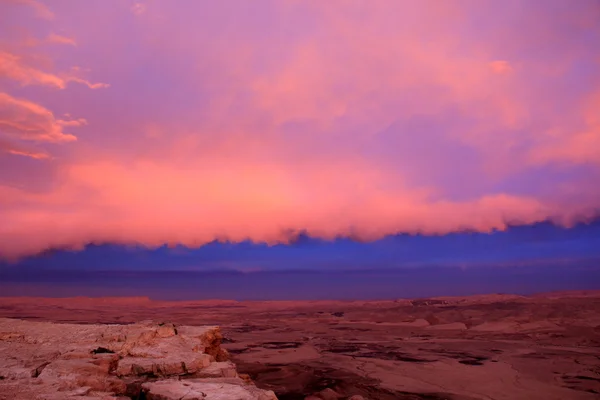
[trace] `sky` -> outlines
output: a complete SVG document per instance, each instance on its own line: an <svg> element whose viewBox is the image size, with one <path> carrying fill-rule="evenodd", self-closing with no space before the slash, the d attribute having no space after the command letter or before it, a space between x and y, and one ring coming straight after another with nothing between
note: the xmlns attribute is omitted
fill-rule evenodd
<svg viewBox="0 0 600 400"><path fill-rule="evenodd" d="M324 271L388 268L423 268L506 265L582 265L600 255L596 249L600 203L600 4L597 0L497 1L488 0L416 1L227 0L223 1L115 0L0 0L0 269L89 270L210 270L261 271L306 269ZM527 232L533 232L543 244L527 242Z"/></svg>

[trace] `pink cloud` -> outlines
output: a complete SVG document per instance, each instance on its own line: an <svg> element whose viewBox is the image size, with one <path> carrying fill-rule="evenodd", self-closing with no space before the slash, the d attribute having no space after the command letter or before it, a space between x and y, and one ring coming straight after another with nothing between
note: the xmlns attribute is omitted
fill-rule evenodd
<svg viewBox="0 0 600 400"><path fill-rule="evenodd" d="M5 0L9 3L22 4L31 7L34 11L36 16L43 19L50 20L54 19L54 14L43 2L36 0Z"/></svg>
<svg viewBox="0 0 600 400"><path fill-rule="evenodd" d="M0 93L0 128L3 133L23 140L53 142L63 142L76 140L75 136L63 132L63 127L74 126L80 126L85 124L85 120L64 120L56 119L52 112L42 106L26 100L14 98L5 93Z"/></svg>
<svg viewBox="0 0 600 400"><path fill-rule="evenodd" d="M0 137L0 152L4 152L9 154L23 156L28 157L39 160L51 158L48 154L42 151L29 148L13 141L7 140Z"/></svg>
<svg viewBox="0 0 600 400"><path fill-rule="evenodd" d="M29 203L28 210L10 215L10 231L0 229L4 251L18 256L51 245L81 247L89 241L141 242L151 246L180 243L190 246L197 246L218 238L239 241L249 239L271 243L286 242L289 238L287 231L301 228L311 235L332 239L341 234L349 234L369 241L400 231L419 231L442 234L454 231L457 227L482 231L505 228L508 220L529 223L544 220L553 210L533 199L504 195L487 196L470 202L432 201L419 191L402 190L386 191L377 188L395 177L349 165L332 166L298 173L292 168L285 170L268 165L216 165L212 163L192 165L182 169L152 162L141 162L133 165L95 164L73 166L63 172L68 184L49 194L13 193L13 197ZM53 231L52 239L44 234L49 229Z"/></svg>
<svg viewBox="0 0 600 400"><path fill-rule="evenodd" d="M486 231L505 228L507 223L532 223L549 219L566 225L590 217L599 206L598 191L592 183L599 175L600 124L598 118L600 81L596 48L599 28L594 19L600 15L596 3L584 0L566 8L563 2L551 0L553 7L535 3L458 2L442 6L439 2L375 2L295 1L240 3L235 9L217 2L203 7L191 1L186 8L157 0L147 7L115 2L52 4L56 18L44 26L20 18L41 38L55 31L72 33L79 46L38 46L27 55L16 45L0 52L0 74L9 84L0 98L0 131L11 144L3 144L2 151L34 157L38 151L14 146L19 142L68 143L37 159L54 173L43 189L29 182L26 173L19 188L0 182L0 218L8 222L0 229L0 254L25 255L53 246L81 246L92 240L147 244L178 243L194 246L219 238L273 242L289 240L289 231L304 231L324 239L343 235L371 239L398 232L441 234L466 229ZM88 68L103 81L111 82L110 90L86 91L109 86L87 80ZM80 119L54 117L68 112ZM28 161L25 157L11 157L13 163Z"/></svg>
<svg viewBox="0 0 600 400"><path fill-rule="evenodd" d="M531 154L532 163L544 163L553 160L568 161L576 163L593 163L600 164L600 91L588 97L582 104L582 125L579 127L562 127L550 130L544 134L548 137L547 145L537 147Z"/></svg>
<svg viewBox="0 0 600 400"><path fill-rule="evenodd" d="M65 80L55 75L24 65L20 57L16 55L5 52L0 52L0 77L2 77L17 81L24 85L38 84L52 86L63 90L66 86Z"/></svg>
<svg viewBox="0 0 600 400"><path fill-rule="evenodd" d="M60 89L65 89L68 82L76 82L87 86L91 89L107 88L109 85L105 83L92 83L89 81L75 76L69 75L60 76L53 74L28 66L23 63L22 58L16 55L5 52L0 52L0 77L16 81L24 85L44 85L54 87Z"/></svg>
<svg viewBox="0 0 600 400"><path fill-rule="evenodd" d="M145 13L146 11L146 5L140 2L135 2L131 7L131 11L136 15L141 15Z"/></svg>
<svg viewBox="0 0 600 400"><path fill-rule="evenodd" d="M41 160L42 159L48 159L49 155L45 153L39 152L33 152L20 150L13 148L6 150L10 154L28 157Z"/></svg>
<svg viewBox="0 0 600 400"><path fill-rule="evenodd" d="M74 39L68 37L53 33L50 33L45 40L47 43L56 44L61 44L74 46L78 45Z"/></svg>
<svg viewBox="0 0 600 400"><path fill-rule="evenodd" d="M492 70L496 73L500 74L504 74L508 73L512 71L512 67L508 61L502 60L495 60L497 61L493 61L489 64Z"/></svg>
<svg viewBox="0 0 600 400"><path fill-rule="evenodd" d="M92 83L89 81L81 78L75 77L67 77L66 80L70 82L74 82L82 84L86 86L91 89L97 89L106 88L110 87L110 85L106 83L102 83L98 82L99 83Z"/></svg>

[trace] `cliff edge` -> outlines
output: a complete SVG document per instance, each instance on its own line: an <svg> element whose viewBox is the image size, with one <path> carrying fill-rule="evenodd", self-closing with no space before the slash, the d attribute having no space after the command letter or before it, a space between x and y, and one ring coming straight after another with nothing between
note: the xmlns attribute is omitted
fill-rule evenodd
<svg viewBox="0 0 600 400"><path fill-rule="evenodd" d="M227 352L220 347L222 336L217 326L176 326L170 323L142 322L128 325L104 324L67 324L0 318L0 400L60 400L64 399L95 400L124 399L170 400L278 400L274 393L257 388L248 376L238 374L235 365L229 361Z"/></svg>

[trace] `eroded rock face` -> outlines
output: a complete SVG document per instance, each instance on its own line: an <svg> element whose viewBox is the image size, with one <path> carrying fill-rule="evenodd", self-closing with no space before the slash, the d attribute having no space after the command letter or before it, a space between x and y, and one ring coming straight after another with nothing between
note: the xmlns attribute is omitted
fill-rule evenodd
<svg viewBox="0 0 600 400"><path fill-rule="evenodd" d="M99 400L140 398L160 400L180 399L185 400L199 399L210 400L277 400L273 392L259 389L247 378L238 376L235 365L229 361L227 352L220 347L222 336L218 327L210 326L187 326L177 327L172 324L159 324L149 321L128 325L86 325L23 321L14 319L0 319L0 400L56 400L60 399Z"/></svg>

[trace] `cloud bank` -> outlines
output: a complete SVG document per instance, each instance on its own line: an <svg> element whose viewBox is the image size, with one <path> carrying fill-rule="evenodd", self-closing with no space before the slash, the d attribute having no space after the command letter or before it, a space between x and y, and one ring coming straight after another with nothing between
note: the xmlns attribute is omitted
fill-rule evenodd
<svg viewBox="0 0 600 400"><path fill-rule="evenodd" d="M51 247L79 248L89 242L201 245L214 239L284 243L299 232L326 239L344 236L370 241L396 232L441 234L464 230L488 231L548 220L567 226L597 215L600 203L600 55L600 6L593 0L536 3L457 0L443 4L427 0L419 2L268 1L215 3L154 1L136 2L56 3L14 0L0 4L0 154L0 255L7 258L29 255ZM28 38L40 38L35 46L26 45Z"/></svg>

